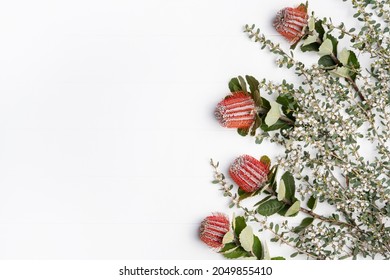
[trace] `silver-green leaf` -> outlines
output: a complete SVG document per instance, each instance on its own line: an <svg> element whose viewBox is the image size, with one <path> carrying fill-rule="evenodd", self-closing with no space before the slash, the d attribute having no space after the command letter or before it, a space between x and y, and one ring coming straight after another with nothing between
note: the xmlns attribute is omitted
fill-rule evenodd
<svg viewBox="0 0 390 280"><path fill-rule="evenodd" d="M333 45L331 40L330 39L326 39L321 45L319 48L319 55L323 56L324 55L329 55L333 53Z"/></svg>
<svg viewBox="0 0 390 280"><path fill-rule="evenodd" d="M280 104L274 101L271 101L270 104L271 108L267 114L266 118L265 119L265 123L267 126L271 126L277 122L281 115L280 108Z"/></svg>
<svg viewBox="0 0 390 280"><path fill-rule="evenodd" d="M247 227L243 229L239 236L239 240L242 247L245 250L249 252L253 251L252 250L253 245L254 241L253 232L252 228L249 226L247 226Z"/></svg>

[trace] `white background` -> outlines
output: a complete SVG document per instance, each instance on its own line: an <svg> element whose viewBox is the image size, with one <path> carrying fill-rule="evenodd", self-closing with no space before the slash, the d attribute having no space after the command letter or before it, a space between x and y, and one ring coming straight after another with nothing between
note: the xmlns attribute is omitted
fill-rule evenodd
<svg viewBox="0 0 390 280"><path fill-rule="evenodd" d="M244 23L255 23L271 38L288 48L288 44L273 30L271 23L276 12L283 7L299 5L299 1L223 0L150 0L138 1L122 0L0 1L0 259L219 259L218 255L199 241L197 233L200 220L213 211L229 212L226 200L211 182L213 174L208 163L211 157L220 160L224 172L236 156L245 153L258 157L267 152L273 159L278 152L269 145L256 146L253 139L239 137L235 131L221 128L213 116L214 106L228 93L227 82L231 77L248 74L277 80L293 78L293 72L276 68L273 56L250 41L242 31ZM312 0L309 7L321 16L331 16L338 22L351 20L351 7L340 0ZM273 255L289 251L274 245Z"/></svg>

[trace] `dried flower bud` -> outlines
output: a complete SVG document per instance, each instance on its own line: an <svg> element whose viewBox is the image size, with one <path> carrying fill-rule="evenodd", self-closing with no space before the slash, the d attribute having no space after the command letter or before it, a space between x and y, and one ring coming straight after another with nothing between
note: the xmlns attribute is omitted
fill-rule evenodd
<svg viewBox="0 0 390 280"><path fill-rule="evenodd" d="M225 214L219 213L214 213L207 217L202 221L200 229L200 238L204 243L213 248L220 249L223 245L222 241L224 236L230 229L230 223L228 218Z"/></svg>
<svg viewBox="0 0 390 280"><path fill-rule="evenodd" d="M303 35L304 28L307 24L308 15L307 14L307 9L305 5L301 4L301 5L295 8L289 7L283 9L278 12L274 20L273 25L278 33L279 33L284 37L292 44L294 44L300 40Z"/></svg>
<svg viewBox="0 0 390 280"><path fill-rule="evenodd" d="M232 179L236 182L240 189L246 192L253 192L257 190L263 186L267 182L268 178L269 169L269 165L266 164L248 155L242 155L235 160L229 169L229 173Z"/></svg>
<svg viewBox="0 0 390 280"><path fill-rule="evenodd" d="M255 104L253 100L249 95L244 92L234 92L233 94L228 96L218 104L215 111L215 115L220 124L224 127L233 128L250 128L255 120Z"/></svg>

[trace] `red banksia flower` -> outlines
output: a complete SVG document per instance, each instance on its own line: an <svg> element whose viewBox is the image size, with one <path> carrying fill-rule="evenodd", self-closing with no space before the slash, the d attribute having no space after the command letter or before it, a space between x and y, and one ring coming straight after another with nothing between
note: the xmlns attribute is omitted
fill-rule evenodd
<svg viewBox="0 0 390 280"><path fill-rule="evenodd" d="M255 104L253 100L249 95L244 92L235 92L228 96L218 104L215 111L215 115L220 124L224 127L233 128L250 128L255 120Z"/></svg>
<svg viewBox="0 0 390 280"><path fill-rule="evenodd" d="M229 220L227 216L221 213L214 213L203 220L201 224L200 231L200 238L204 243L213 248L220 249L223 245L222 241L224 236L230 229L230 224Z"/></svg>
<svg viewBox="0 0 390 280"><path fill-rule="evenodd" d="M259 189L264 185L268 178L269 169L269 165L266 164L248 155L242 155L235 160L229 169L229 173L232 179L236 182L240 189L246 192L253 192Z"/></svg>
<svg viewBox="0 0 390 280"><path fill-rule="evenodd" d="M303 35L304 28L307 24L308 15L307 14L307 9L305 5L301 4L301 5L295 8L288 7L283 9L278 12L274 20L273 25L278 33L279 33L284 37L292 44L294 44L300 40Z"/></svg>

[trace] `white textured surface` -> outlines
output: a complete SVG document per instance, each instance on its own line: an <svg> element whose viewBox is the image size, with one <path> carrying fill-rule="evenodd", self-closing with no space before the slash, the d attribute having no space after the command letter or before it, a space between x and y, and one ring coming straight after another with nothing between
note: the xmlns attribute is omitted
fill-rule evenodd
<svg viewBox="0 0 390 280"><path fill-rule="evenodd" d="M128 0L8 1L0 0L0 259L219 259L219 255L208 249L197 239L197 229L202 218L213 211L228 212L226 202L215 185L210 184L212 173L208 163L210 157L220 160L224 172L236 156L247 153L257 157L266 152L273 158L277 153L270 145L255 146L253 139L239 137L235 131L221 128L213 116L214 107L227 92L227 82L233 76L249 74L278 80L293 78L293 72L276 68L273 56L251 43L241 31L244 23L255 23L267 34L287 48L287 44L272 30L271 21L276 12L283 7L297 5L300 1L166 0L132 1ZM340 0L324 1L314 0L309 5L321 16L330 15L338 22L352 18L349 6ZM272 246L273 255L286 250Z"/></svg>

